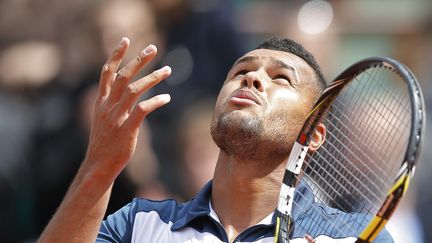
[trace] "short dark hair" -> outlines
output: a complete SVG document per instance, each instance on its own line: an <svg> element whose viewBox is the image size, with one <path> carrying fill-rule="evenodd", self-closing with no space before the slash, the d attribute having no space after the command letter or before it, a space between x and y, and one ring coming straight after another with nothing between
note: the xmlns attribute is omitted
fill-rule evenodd
<svg viewBox="0 0 432 243"><path fill-rule="evenodd" d="M317 83L318 92L321 94L327 86L327 84L320 67L316 61L313 55L309 52L300 44L290 39L286 38L280 38L274 37L268 40L267 40L259 45L256 49L267 49L280 51L284 51L295 55L303 59L314 71L318 82Z"/></svg>

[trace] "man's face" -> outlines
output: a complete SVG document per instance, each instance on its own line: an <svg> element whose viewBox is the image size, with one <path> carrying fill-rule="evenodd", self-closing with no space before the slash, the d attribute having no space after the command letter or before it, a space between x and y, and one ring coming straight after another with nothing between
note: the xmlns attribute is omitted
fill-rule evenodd
<svg viewBox="0 0 432 243"><path fill-rule="evenodd" d="M262 159L268 158L272 160L288 156L292 145L296 138L314 102L314 98L317 94L315 72L304 60L297 56L287 52L264 49L257 49L246 54L237 61L229 72L217 100L211 130L213 138L218 146L227 153L245 160Z"/></svg>

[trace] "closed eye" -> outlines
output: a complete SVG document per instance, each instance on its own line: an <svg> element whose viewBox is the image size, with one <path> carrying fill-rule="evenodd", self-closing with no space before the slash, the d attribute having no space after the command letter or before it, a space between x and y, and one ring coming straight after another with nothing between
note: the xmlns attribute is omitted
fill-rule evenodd
<svg viewBox="0 0 432 243"><path fill-rule="evenodd" d="M274 76L274 79L277 80L282 80L286 82L291 85L292 84L290 79L285 75L281 74Z"/></svg>
<svg viewBox="0 0 432 243"><path fill-rule="evenodd" d="M235 76L241 75L244 75L248 73L248 71L246 70L241 70L237 72L236 71Z"/></svg>

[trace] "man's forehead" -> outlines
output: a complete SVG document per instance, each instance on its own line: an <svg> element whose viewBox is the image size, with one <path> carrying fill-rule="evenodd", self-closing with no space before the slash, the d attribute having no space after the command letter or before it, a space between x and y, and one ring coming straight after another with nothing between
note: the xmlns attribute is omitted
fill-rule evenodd
<svg viewBox="0 0 432 243"><path fill-rule="evenodd" d="M247 53L238 59L234 64L234 66L239 63L243 62L247 62L262 61L269 60L275 62L282 62L290 66L294 69L296 69L300 67L304 67L306 66L310 68L308 64L301 58L294 54L288 52L276 50L266 49L256 49Z"/></svg>

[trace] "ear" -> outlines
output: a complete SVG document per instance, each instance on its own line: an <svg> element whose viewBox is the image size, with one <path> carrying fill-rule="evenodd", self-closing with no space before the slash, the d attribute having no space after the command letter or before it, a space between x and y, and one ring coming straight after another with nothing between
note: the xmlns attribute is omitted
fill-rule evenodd
<svg viewBox="0 0 432 243"><path fill-rule="evenodd" d="M315 128L314 132L313 132L309 146L309 151L314 152L324 143L326 135L326 128L324 124L320 123L315 127Z"/></svg>

